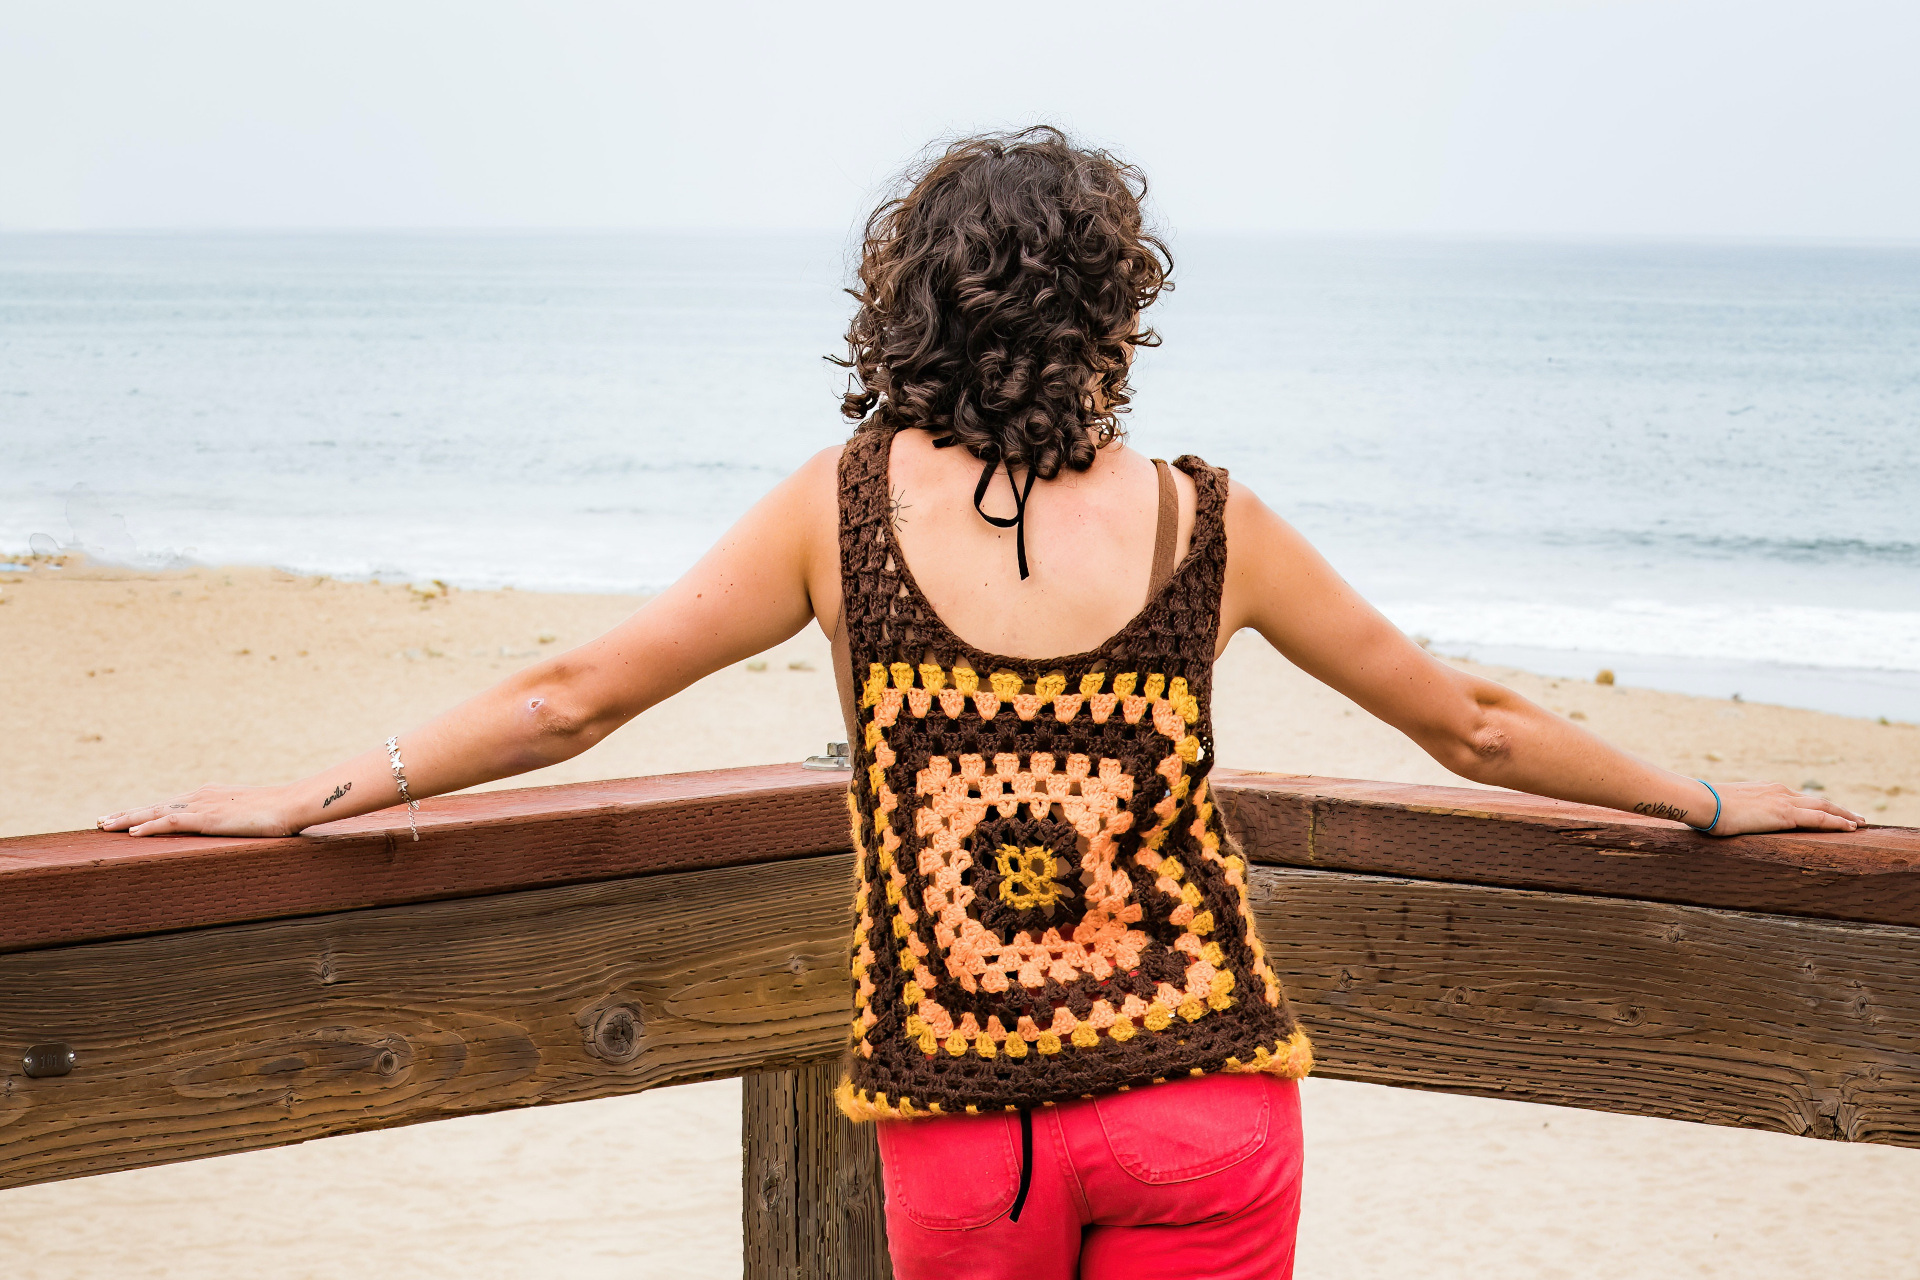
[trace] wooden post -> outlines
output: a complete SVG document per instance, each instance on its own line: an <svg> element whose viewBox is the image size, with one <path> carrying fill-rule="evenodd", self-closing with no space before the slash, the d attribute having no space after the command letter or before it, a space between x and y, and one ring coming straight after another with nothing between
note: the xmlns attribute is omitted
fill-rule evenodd
<svg viewBox="0 0 1920 1280"><path fill-rule="evenodd" d="M853 1125L842 1117L831 1099L839 1064L825 1061L791 1070L750 1074L743 1078L743 1211L745 1280L892 1280L886 1250L880 1168L873 1125Z"/></svg>

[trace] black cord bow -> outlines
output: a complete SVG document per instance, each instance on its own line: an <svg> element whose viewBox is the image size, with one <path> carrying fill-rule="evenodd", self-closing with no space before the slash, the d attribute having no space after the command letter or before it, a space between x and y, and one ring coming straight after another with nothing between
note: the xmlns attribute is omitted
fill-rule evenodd
<svg viewBox="0 0 1920 1280"><path fill-rule="evenodd" d="M1024 581L1030 576L1024 542L1024 516L1028 497L1035 480L1035 471L1030 466L1024 487L1015 483L1010 462L1006 466L1006 475L1016 503L1016 514L1011 517L997 517L984 512L982 504L993 475L1000 462L990 458L986 462L975 490L973 501L977 513L990 524L999 528L1012 528L1016 530L1016 552L1020 578ZM936 448L950 447L959 442L952 434L934 438L932 442Z"/></svg>

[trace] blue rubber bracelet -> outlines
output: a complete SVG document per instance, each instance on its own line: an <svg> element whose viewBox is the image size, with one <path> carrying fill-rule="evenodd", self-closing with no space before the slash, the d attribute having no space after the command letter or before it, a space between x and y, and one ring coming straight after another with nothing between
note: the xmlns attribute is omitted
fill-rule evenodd
<svg viewBox="0 0 1920 1280"><path fill-rule="evenodd" d="M1702 779L1695 779L1705 786L1715 799L1715 812L1711 821L1704 826L1696 826L1690 823L1686 825L1701 833L1711 833L1717 825L1721 814L1721 799L1716 789Z"/></svg>

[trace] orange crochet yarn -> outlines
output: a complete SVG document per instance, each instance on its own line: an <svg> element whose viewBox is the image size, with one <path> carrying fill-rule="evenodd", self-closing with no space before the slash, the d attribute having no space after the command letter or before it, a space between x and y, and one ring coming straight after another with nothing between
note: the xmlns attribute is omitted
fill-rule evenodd
<svg viewBox="0 0 1920 1280"><path fill-rule="evenodd" d="M892 432L867 428L845 448L839 472L844 613L861 719L849 799L856 864L852 1045L838 1103L853 1120L1031 1106L1216 1070L1306 1075L1312 1054L1266 961L1248 908L1244 862L1227 838L1205 781L1213 763L1209 693L1225 559L1225 475L1189 456L1176 462L1195 482L1199 503L1189 555L1138 615L1097 650L1052 660L1014 659L983 653L953 635L925 601L891 535L886 471Z"/></svg>

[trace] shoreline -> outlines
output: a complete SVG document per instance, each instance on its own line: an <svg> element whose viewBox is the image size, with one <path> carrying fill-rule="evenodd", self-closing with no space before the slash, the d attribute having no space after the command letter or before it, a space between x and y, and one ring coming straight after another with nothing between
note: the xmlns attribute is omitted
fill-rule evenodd
<svg viewBox="0 0 1920 1280"><path fill-rule="evenodd" d="M1559 679L1590 679L1601 669L1613 670L1622 684L1650 690L1773 705L1869 720L1920 724L1920 669L1894 666L1822 665L1778 659L1647 652L1594 645L1563 648L1505 640L1462 639L1442 631L1429 646L1437 655ZM470 580L459 575L425 577L389 570L334 572L277 564L206 565L182 558L141 557L142 562L91 561L85 552L64 547L53 554L0 551L0 587L10 578L42 572L139 578L263 572L356 585L439 585L463 592L513 591L532 595L649 598L655 590L573 584L559 574L559 586ZM1402 629L1427 644L1409 625Z"/></svg>
<svg viewBox="0 0 1920 1280"><path fill-rule="evenodd" d="M1601 669L1611 670L1622 685L1741 702L1781 706L1879 722L1920 723L1920 671L1854 667L1825 667L1779 662L1636 653L1599 649L1558 649L1502 644L1457 643L1436 645L1471 661L1562 679L1589 679Z"/></svg>

